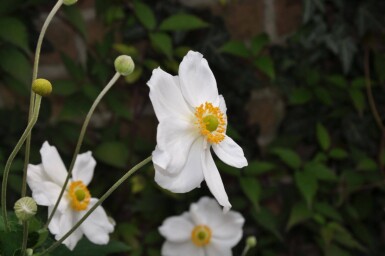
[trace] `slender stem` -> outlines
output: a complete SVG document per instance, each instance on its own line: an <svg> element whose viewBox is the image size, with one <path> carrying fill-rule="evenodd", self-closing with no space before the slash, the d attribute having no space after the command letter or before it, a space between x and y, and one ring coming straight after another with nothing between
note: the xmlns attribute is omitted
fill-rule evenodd
<svg viewBox="0 0 385 256"><path fill-rule="evenodd" d="M371 86L370 74L369 61L369 51L366 47L365 52L364 69L365 73L365 77L367 93L368 98L372 114L375 119L377 125L382 132L384 132L385 128L383 124L377 108L375 102L372 91Z"/></svg>
<svg viewBox="0 0 385 256"><path fill-rule="evenodd" d="M32 77L32 83L37 79L38 69L41 49L42 43L47 29L54 16L57 12L63 3L63 0L59 0L48 15L43 25L37 42L34 61ZM23 172L23 176L21 196L24 197L26 194L26 180L27 174L26 174L29 162L30 152L31 136L29 133L26 140L25 155ZM30 100L28 120L29 121L31 120L33 113L34 103L34 99L35 93L31 90L30 96Z"/></svg>
<svg viewBox="0 0 385 256"><path fill-rule="evenodd" d="M84 216L60 239L53 244L48 248L38 255L43 255L51 252L58 246L74 232L92 213L97 207L101 205L104 200L109 196L125 181L133 174L139 169L148 163L152 160L151 156L142 161L136 165L131 169L112 186L98 201L92 208L90 208Z"/></svg>
<svg viewBox="0 0 385 256"><path fill-rule="evenodd" d="M32 118L29 123L12 152L7 161L5 167L3 175L1 200L2 212L3 217L6 231L9 231L9 225L7 216L6 203L6 197L7 183L11 165L15 157L19 151L28 135L29 135L38 118L41 100L41 96L40 95L36 95L34 109Z"/></svg>
<svg viewBox="0 0 385 256"><path fill-rule="evenodd" d="M23 237L21 250L21 254L19 255L24 256L25 256L26 248L27 247L28 235L29 222L27 221L23 221Z"/></svg>
<svg viewBox="0 0 385 256"><path fill-rule="evenodd" d="M117 72L110 81L101 92L95 100L88 113L82 127L77 143L72 159L70 165L66 179L58 198L52 211L45 225L45 228L47 228L49 224L52 219L66 188L68 184L72 171L74 165L81 146L84 138L85 133L92 115L97 106L101 100L118 79L121 75Z"/></svg>
<svg viewBox="0 0 385 256"><path fill-rule="evenodd" d="M248 252L251 248L248 244L247 244L244 249L241 255L242 256L246 256Z"/></svg>

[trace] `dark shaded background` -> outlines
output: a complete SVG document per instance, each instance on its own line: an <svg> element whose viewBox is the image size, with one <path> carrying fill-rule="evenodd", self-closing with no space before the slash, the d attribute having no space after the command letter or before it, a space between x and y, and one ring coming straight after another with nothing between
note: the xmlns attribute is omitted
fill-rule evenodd
<svg viewBox="0 0 385 256"><path fill-rule="evenodd" d="M62 8L50 26L43 46L39 77L49 78L54 85L53 94L43 100L41 114L32 136L32 163L40 163L39 149L45 140L56 146L68 165L82 122L95 97L114 73L113 60L120 54L131 54L136 64L135 73L119 81L103 100L93 117L81 151L92 150L98 163L90 191L96 197L100 196L129 168L150 154L156 143L156 121L149 98L147 84L153 68L160 66L172 74L177 74L179 62L190 48L205 55L216 77L220 94L224 95L228 107L229 133L243 148L249 161L249 167L238 170L217 162L234 210L241 212L246 218L244 236L255 235L259 244L249 255L273 256L322 255L338 256L357 255L383 255L385 238L384 204L385 146L384 113L385 107L384 0L252 0L214 1L182 0L176 1L80 0L77 5ZM1 0L0 8L0 171L26 125L33 53L41 25L54 3L48 0ZM188 210L189 204L210 193L205 185L187 194L172 194L159 188L153 181L154 169L148 165L122 186L104 203L104 207L117 223L112 239L130 245L131 251L120 255L159 255L163 240L156 230L165 218ZM18 199L21 183L23 151L14 162L10 184L9 206ZM167 20L179 13L194 15L196 20L182 19L165 26ZM93 247L84 240L73 255L87 255ZM234 255L240 255L245 243L244 238L234 250ZM41 208L37 219L44 222L47 209ZM96 250L95 255L106 255L111 251ZM61 247L63 255L69 254Z"/></svg>

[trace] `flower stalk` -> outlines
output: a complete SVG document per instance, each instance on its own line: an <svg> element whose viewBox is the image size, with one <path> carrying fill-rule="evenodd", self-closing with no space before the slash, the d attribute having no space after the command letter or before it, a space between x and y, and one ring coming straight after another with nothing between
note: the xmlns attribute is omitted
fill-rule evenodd
<svg viewBox="0 0 385 256"><path fill-rule="evenodd" d="M36 80L37 78L40 55L42 43L47 29L54 16L57 12L63 3L63 0L58 0L54 7L48 15L43 25L37 42L34 61L32 77L32 82ZM26 139L25 154L23 173L22 189L21 193L21 197L26 196L26 175L27 169L29 162L30 153L31 135L29 134ZM35 104L34 99L35 94L31 89L30 100L29 110L28 123L31 119L33 114L33 109Z"/></svg>
<svg viewBox="0 0 385 256"><path fill-rule="evenodd" d="M90 208L87 212L62 238L58 240L48 248L42 252L37 255L45 255L51 252L57 247L73 233L87 218L91 215L94 210L104 202L106 198L112 194L119 186L138 170L152 160L152 156L150 156L139 163L132 168L122 177L102 196L94 206Z"/></svg>
<svg viewBox="0 0 385 256"><path fill-rule="evenodd" d="M35 103L32 117L28 124L28 125L19 140L8 159L6 163L3 176L2 187L1 203L2 209L2 214L6 231L9 231L9 226L7 214L6 203L6 197L7 183L10 170L13 161L15 157L20 150L24 142L30 133L36 122L38 118L40 107L41 100L41 96L35 94L35 98L34 101Z"/></svg>
<svg viewBox="0 0 385 256"><path fill-rule="evenodd" d="M118 79L120 77L120 73L116 72L116 73L110 81L101 92L95 100L88 113L83 124L76 146L70 165L66 179L59 196L51 213L45 225L45 228L47 228L53 217L55 212L56 211L67 186L72 173L73 168L78 154L80 150L81 146L83 142L84 136L90 120L97 106L101 100L104 96L115 83Z"/></svg>

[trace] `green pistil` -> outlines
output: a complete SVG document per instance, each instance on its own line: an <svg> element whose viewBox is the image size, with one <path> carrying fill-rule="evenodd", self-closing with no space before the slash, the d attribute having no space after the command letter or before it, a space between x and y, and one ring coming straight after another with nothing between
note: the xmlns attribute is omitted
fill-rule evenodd
<svg viewBox="0 0 385 256"><path fill-rule="evenodd" d="M83 201L85 199L86 195L87 194L83 191L85 190L79 189L75 191L75 195L78 201Z"/></svg>
<svg viewBox="0 0 385 256"><path fill-rule="evenodd" d="M208 115L203 118L203 121L206 125L206 129L211 132L215 131L217 128L219 124L218 118L216 116L212 115Z"/></svg>

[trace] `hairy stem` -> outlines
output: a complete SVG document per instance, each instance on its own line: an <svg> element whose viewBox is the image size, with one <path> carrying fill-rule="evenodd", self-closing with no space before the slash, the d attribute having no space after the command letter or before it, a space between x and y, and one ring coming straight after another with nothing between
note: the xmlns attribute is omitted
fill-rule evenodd
<svg viewBox="0 0 385 256"><path fill-rule="evenodd" d="M104 96L115 83L121 75L117 72L106 86L101 92L95 100L88 113L83 124L77 143L72 159L70 165L67 176L61 191L53 209L45 225L45 228L47 228L54 215L55 212L64 193L67 186L72 173L72 170L84 138L85 133L92 115L97 106L101 100Z"/></svg>
<svg viewBox="0 0 385 256"><path fill-rule="evenodd" d="M6 203L6 197L7 183L10 170L13 161L15 157L19 151L27 137L30 133L36 122L38 118L41 100L41 96L36 94L35 99L35 104L33 114L31 119L28 124L28 125L19 140L8 159L6 163L3 176L2 187L1 203L2 209L2 213L6 231L9 231L9 226L7 214Z"/></svg>

